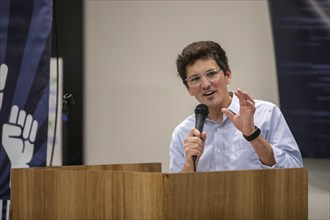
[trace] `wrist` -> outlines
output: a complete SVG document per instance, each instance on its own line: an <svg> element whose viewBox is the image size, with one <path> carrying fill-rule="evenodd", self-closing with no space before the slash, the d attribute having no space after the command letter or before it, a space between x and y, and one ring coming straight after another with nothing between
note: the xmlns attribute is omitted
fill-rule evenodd
<svg viewBox="0 0 330 220"><path fill-rule="evenodd" d="M253 133L247 136L243 133L243 137L248 141L250 142L254 140L255 139L260 135L261 131L256 125L255 128L255 129Z"/></svg>
<svg viewBox="0 0 330 220"><path fill-rule="evenodd" d="M194 168L193 161L191 160L186 160L183 167L181 172L183 173L187 173L194 172Z"/></svg>

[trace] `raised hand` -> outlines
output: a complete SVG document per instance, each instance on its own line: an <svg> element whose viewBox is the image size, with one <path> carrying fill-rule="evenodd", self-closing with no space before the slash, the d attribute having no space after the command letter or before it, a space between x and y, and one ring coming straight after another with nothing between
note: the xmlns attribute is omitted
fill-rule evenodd
<svg viewBox="0 0 330 220"><path fill-rule="evenodd" d="M11 162L11 168L24 167L29 167L28 163L31 161L33 155L34 145L38 127L38 122L33 119L32 115L28 114L28 116L24 110L19 110L18 106L14 105L11 110L9 121L10 122L3 125L2 134L2 144Z"/></svg>
<svg viewBox="0 0 330 220"><path fill-rule="evenodd" d="M243 91L239 89L238 89L234 92L237 97L238 97L240 106L240 110L239 113L235 114L227 109L223 107L222 111L235 125L241 132L247 136L251 134L255 131L254 118L254 114L256 109L255 104L255 102L251 96L245 91Z"/></svg>

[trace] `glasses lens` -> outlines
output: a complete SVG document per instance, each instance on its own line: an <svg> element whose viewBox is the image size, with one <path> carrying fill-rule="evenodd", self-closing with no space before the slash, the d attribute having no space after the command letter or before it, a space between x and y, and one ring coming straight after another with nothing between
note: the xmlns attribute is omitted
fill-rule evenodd
<svg viewBox="0 0 330 220"><path fill-rule="evenodd" d="M196 86L200 85L200 84L202 80L202 75L197 74L195 75L194 75L188 78L187 81L190 86ZM220 70L220 69L218 70L211 70L203 74L208 81L213 80L215 79Z"/></svg>
<svg viewBox="0 0 330 220"><path fill-rule="evenodd" d="M195 76L191 76L188 80L189 84L194 85L198 85L199 84L201 80L201 76L199 75L193 75Z"/></svg>
<svg viewBox="0 0 330 220"><path fill-rule="evenodd" d="M215 78L216 74L217 76L218 71L214 70L212 71L208 71L210 72L205 73L206 78L211 79Z"/></svg>

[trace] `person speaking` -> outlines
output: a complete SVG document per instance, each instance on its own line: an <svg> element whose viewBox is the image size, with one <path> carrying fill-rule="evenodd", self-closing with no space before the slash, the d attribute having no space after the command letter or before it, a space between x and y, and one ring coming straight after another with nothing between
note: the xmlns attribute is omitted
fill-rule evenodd
<svg viewBox="0 0 330 220"><path fill-rule="evenodd" d="M240 89L229 92L227 86L231 83L232 74L226 53L218 43L211 41L199 41L186 46L178 57L176 63L178 73L189 94L195 97L199 103L207 106L208 114L204 122L203 130L199 131L196 127L196 119L195 114L189 116L174 129L170 146L170 172L176 172L212 171L281 168L297 168L303 166L301 154L298 146L279 108L275 104L265 101L253 99L247 92Z"/></svg>

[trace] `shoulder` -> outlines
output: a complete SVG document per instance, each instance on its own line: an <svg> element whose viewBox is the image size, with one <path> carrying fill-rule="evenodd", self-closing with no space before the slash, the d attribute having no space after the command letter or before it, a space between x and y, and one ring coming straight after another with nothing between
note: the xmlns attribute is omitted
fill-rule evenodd
<svg viewBox="0 0 330 220"><path fill-rule="evenodd" d="M275 104L271 102L267 101L259 100L255 100L256 111L255 116L255 117L263 121L272 120L270 121L278 120L284 117L279 107Z"/></svg>
<svg viewBox="0 0 330 220"><path fill-rule="evenodd" d="M271 102L262 100L255 100L255 104L257 112L258 111L280 111L278 106L275 104Z"/></svg>
<svg viewBox="0 0 330 220"><path fill-rule="evenodd" d="M191 129L195 126L195 118L194 114L193 114L189 116L185 119L178 125L176 126L174 130L173 135L178 134L185 134L189 133Z"/></svg>

